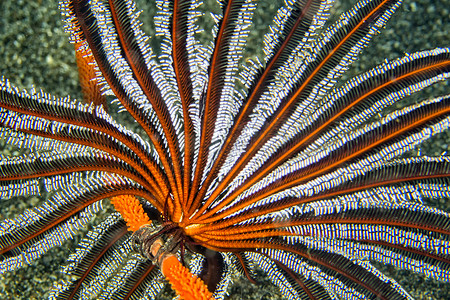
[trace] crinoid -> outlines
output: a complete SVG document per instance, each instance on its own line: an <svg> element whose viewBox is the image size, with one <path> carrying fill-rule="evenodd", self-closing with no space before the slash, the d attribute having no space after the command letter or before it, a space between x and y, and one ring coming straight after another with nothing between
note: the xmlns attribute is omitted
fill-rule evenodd
<svg viewBox="0 0 450 300"><path fill-rule="evenodd" d="M209 298L209 290L215 299L223 299L233 288L233 281L261 283L258 273L273 282L285 299L409 299L420 295L394 274L399 270L440 283L450 281L450 217L448 212L450 158L447 154L450 119L450 98L447 85L450 68L450 49L440 48L402 53L355 76L348 70L401 6L400 1L364 0L336 15L331 1L309 0L279 2L278 6L268 1L244 0L202 4L199 0L148 3L141 16L134 2L118 0L64 1L59 3L71 41L96 72L95 79L89 76L86 84L100 89L84 90L84 101L55 97L33 88L23 92L4 77L0 83L0 136L5 147L0 163L1 220L0 225L0 272L5 278L0 294L5 299L44 297L39 292L21 293L22 278L10 274L24 274L47 265L56 250L76 241L59 278L49 277L48 296L52 299L156 299L168 280L178 295L187 299ZM99 104L88 103L94 98L107 99ZM434 143L447 135L447 139L438 146ZM236 298L263 298L255 295L240 296ZM141 21L155 25L146 28ZM273 14L267 21L260 17Z"/></svg>

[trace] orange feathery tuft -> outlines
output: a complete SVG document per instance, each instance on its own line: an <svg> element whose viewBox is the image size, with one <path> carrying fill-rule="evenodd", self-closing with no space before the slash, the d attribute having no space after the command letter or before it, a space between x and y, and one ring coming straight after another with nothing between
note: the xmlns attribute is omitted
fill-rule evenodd
<svg viewBox="0 0 450 300"><path fill-rule="evenodd" d="M83 47L83 42L79 42L75 44L76 56L76 61L78 69L80 84L82 91L83 97L85 102L89 103L93 103L96 105L103 105L105 109L106 100L105 96L101 94L100 88L97 83L96 79L96 73L94 65L95 63L94 58L90 52L89 48Z"/></svg>
<svg viewBox="0 0 450 300"><path fill-rule="evenodd" d="M174 255L169 255L165 257L161 265L161 270L165 277L171 284L173 289L180 297L180 299L189 300L213 300L211 292L207 288L203 281L195 275L194 275L186 268L182 265Z"/></svg>
<svg viewBox="0 0 450 300"><path fill-rule="evenodd" d="M112 197L110 201L113 204L116 211L120 212L124 220L126 221L129 231L134 231L138 230L141 226L152 223L151 222L148 216L144 211L142 206L137 198L133 196L129 195L124 195L120 196Z"/></svg>
<svg viewBox="0 0 450 300"><path fill-rule="evenodd" d="M212 294L202 280L185 268L173 254L161 254L157 259L160 265L162 273L171 284L174 291L179 295L181 300L213 300ZM135 196L127 195L111 197L111 202L116 210L116 211L120 212L130 231L135 231L142 227L142 226L150 223L149 217L145 214L141 204ZM152 253L156 256L163 242L159 237L152 245Z"/></svg>

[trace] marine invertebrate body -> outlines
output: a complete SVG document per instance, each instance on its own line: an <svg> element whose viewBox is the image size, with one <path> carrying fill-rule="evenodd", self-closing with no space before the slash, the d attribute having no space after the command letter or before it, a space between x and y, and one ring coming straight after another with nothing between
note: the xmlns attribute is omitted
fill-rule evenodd
<svg viewBox="0 0 450 300"><path fill-rule="evenodd" d="M0 167L1 194L3 198L41 196L40 204L0 223L0 272L10 272L33 263L52 248L60 246L106 208L111 198L116 210L94 225L79 243L62 271L69 276L55 283L49 298L154 299L164 286L160 265L165 256L186 263L191 271L203 280L215 298L224 299L235 275L254 281L255 269L260 269L279 289L285 299L361 298L408 299L412 297L400 284L374 267L381 263L448 283L450 273L449 248L450 218L446 211L426 204L432 199L448 199L450 162L446 152L431 156L418 153L423 142L446 133L450 124L450 96L443 94L410 103L408 97L449 79L450 59L449 48L428 49L386 61L350 79L341 78L401 5L401 1L385 0L361 1L331 22L332 1L310 0L280 2L261 43L262 57L250 56L248 39L266 2L249 0L219 2L210 15L199 0L165 2L156 0L154 21L157 38L151 43L142 29L139 14L134 1L62 1L60 5L71 41L90 58L97 75L94 82L111 102L104 107L66 98L57 98L36 90L21 91L4 78L1 82L0 105L0 135L10 147L20 149L20 154L2 156ZM212 32L203 32L199 24L210 17Z"/></svg>

